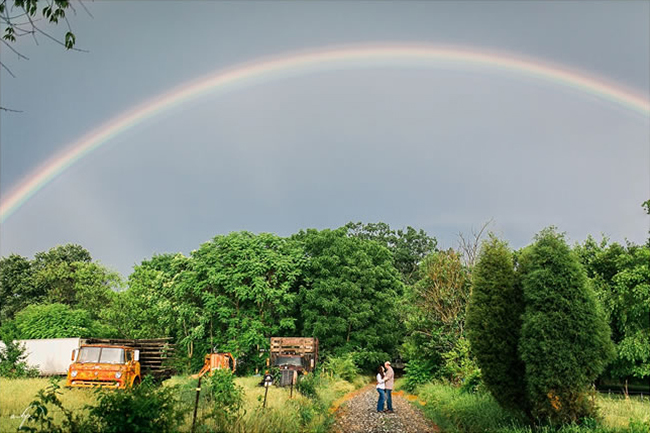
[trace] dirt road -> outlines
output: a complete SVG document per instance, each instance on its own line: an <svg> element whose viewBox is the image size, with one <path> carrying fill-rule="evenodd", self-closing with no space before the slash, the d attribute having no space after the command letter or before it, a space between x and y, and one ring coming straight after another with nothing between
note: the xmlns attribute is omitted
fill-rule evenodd
<svg viewBox="0 0 650 433"><path fill-rule="evenodd" d="M340 406L335 406L336 414L336 422L332 429L332 433L426 433L439 432L439 428L425 418L421 411L408 400L416 401L415 396L405 396L402 392L393 393L393 403L394 413L376 413L378 394L373 385L369 385L348 395L342 399Z"/></svg>

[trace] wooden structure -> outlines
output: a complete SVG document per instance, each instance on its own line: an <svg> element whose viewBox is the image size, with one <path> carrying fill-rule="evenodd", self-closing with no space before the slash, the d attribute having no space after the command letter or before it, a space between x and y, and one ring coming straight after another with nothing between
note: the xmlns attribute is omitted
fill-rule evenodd
<svg viewBox="0 0 650 433"><path fill-rule="evenodd" d="M99 344L125 346L139 351L139 359L142 375L152 375L157 380L163 380L171 377L174 372L172 367L167 363L174 354L174 345L170 343L171 337L166 338L144 339L107 339L93 338L81 339L81 344Z"/></svg>
<svg viewBox="0 0 650 433"><path fill-rule="evenodd" d="M285 369L309 372L313 371L318 360L318 338L288 337L272 337L270 343L270 361L271 365Z"/></svg>

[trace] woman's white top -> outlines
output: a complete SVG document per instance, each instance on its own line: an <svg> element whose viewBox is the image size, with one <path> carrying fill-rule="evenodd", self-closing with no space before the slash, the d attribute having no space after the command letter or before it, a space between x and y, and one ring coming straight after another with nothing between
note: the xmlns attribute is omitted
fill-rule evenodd
<svg viewBox="0 0 650 433"><path fill-rule="evenodd" d="M377 376L377 383L376 388L379 389L385 389L385 382L380 373L378 373Z"/></svg>

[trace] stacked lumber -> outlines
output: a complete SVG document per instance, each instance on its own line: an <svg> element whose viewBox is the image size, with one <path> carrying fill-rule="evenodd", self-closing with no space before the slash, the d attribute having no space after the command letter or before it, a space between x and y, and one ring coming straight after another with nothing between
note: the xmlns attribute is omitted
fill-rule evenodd
<svg viewBox="0 0 650 433"><path fill-rule="evenodd" d="M140 351L139 359L142 375L152 374L158 380L162 380L170 377L174 373L173 369L169 364L170 359L174 354L174 346L171 342L171 337L166 338L146 339L106 339L94 338L82 339L82 344L101 344L127 346Z"/></svg>

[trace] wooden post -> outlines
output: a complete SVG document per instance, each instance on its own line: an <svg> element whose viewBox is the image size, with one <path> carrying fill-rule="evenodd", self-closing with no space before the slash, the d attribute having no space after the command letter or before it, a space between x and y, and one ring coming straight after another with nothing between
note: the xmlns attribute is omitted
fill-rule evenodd
<svg viewBox="0 0 650 433"><path fill-rule="evenodd" d="M199 397L201 389L201 382L202 376L200 376L198 380L198 382L196 390L196 394L195 405L194 409L192 425L191 429L191 433L194 433L198 406L199 401Z"/></svg>
<svg viewBox="0 0 650 433"><path fill-rule="evenodd" d="M266 408L266 404L268 391L269 385L265 384L265 391L263 407Z"/></svg>

